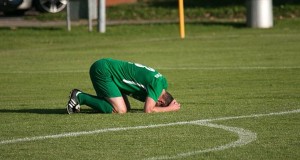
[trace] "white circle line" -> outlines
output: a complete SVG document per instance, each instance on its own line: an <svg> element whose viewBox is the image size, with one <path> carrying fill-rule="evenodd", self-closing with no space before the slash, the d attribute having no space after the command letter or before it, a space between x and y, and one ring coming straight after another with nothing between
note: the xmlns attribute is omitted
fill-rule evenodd
<svg viewBox="0 0 300 160"><path fill-rule="evenodd" d="M197 123L190 123L192 124L196 124L209 127L221 129L231 132L235 133L239 136L238 140L229 143L224 145L218 146L212 148L201 150L187 152L183 153L179 153L173 156L165 156L153 157L145 159L146 160L154 160L169 159L173 159L182 158L198 154L216 151L219 151L224 150L230 148L238 147L249 144L250 143L256 140L257 137L255 133L248 130L242 129L244 128L232 127L223 125L219 125L207 122L199 122Z"/></svg>

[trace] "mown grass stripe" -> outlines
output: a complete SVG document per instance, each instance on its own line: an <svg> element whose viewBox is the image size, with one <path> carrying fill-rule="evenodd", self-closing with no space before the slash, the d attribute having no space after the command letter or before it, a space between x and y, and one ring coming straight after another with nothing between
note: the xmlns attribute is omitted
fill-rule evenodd
<svg viewBox="0 0 300 160"><path fill-rule="evenodd" d="M295 69L300 69L300 66L284 67L262 67L256 66L258 67L253 66L255 67L175 67L177 68L169 67L159 67L155 69L160 70L278 70ZM48 70L42 70L40 71L0 71L0 74L45 74L68 73L84 73L89 71L87 70L51 70L47 71Z"/></svg>

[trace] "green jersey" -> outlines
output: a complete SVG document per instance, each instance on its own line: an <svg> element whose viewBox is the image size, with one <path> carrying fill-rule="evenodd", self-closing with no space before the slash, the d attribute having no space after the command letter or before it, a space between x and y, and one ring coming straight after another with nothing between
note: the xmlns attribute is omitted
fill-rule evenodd
<svg viewBox="0 0 300 160"><path fill-rule="evenodd" d="M130 62L122 61L111 59L101 59L94 63L91 68L90 73L93 84L97 94L102 94L104 92L109 92L104 94L104 96L111 97L122 96L118 92L128 95L134 98L144 102L146 97L150 97L157 102L158 98L161 94L163 89L167 89L168 85L166 80L164 76L152 68L139 64ZM119 91L116 90L109 81L110 78L117 87ZM97 83L105 83L108 82L106 86L106 84L97 85ZM103 80L103 76L107 76L105 80ZM109 90L100 88L105 88L109 87ZM102 93L98 93L98 91L103 92ZM106 70L105 72L102 70Z"/></svg>

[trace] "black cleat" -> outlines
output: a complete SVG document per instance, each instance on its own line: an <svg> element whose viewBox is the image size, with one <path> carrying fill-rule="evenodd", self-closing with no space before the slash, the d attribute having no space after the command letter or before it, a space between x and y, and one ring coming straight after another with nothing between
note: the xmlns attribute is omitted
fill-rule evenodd
<svg viewBox="0 0 300 160"><path fill-rule="evenodd" d="M77 89L73 89L70 93L69 100L66 107L68 114L77 113L81 112L80 111L80 106L77 96L80 92L81 94L81 91Z"/></svg>

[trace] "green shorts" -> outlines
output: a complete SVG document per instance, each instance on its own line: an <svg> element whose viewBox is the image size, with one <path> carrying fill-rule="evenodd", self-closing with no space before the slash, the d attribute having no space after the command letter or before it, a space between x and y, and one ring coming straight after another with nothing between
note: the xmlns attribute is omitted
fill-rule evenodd
<svg viewBox="0 0 300 160"><path fill-rule="evenodd" d="M104 97L108 98L117 97L122 97L122 95L119 89L112 79L112 76L110 72L109 71L108 64L107 60L103 59L95 62L90 68L90 72L89 72L92 83L98 97Z"/></svg>

